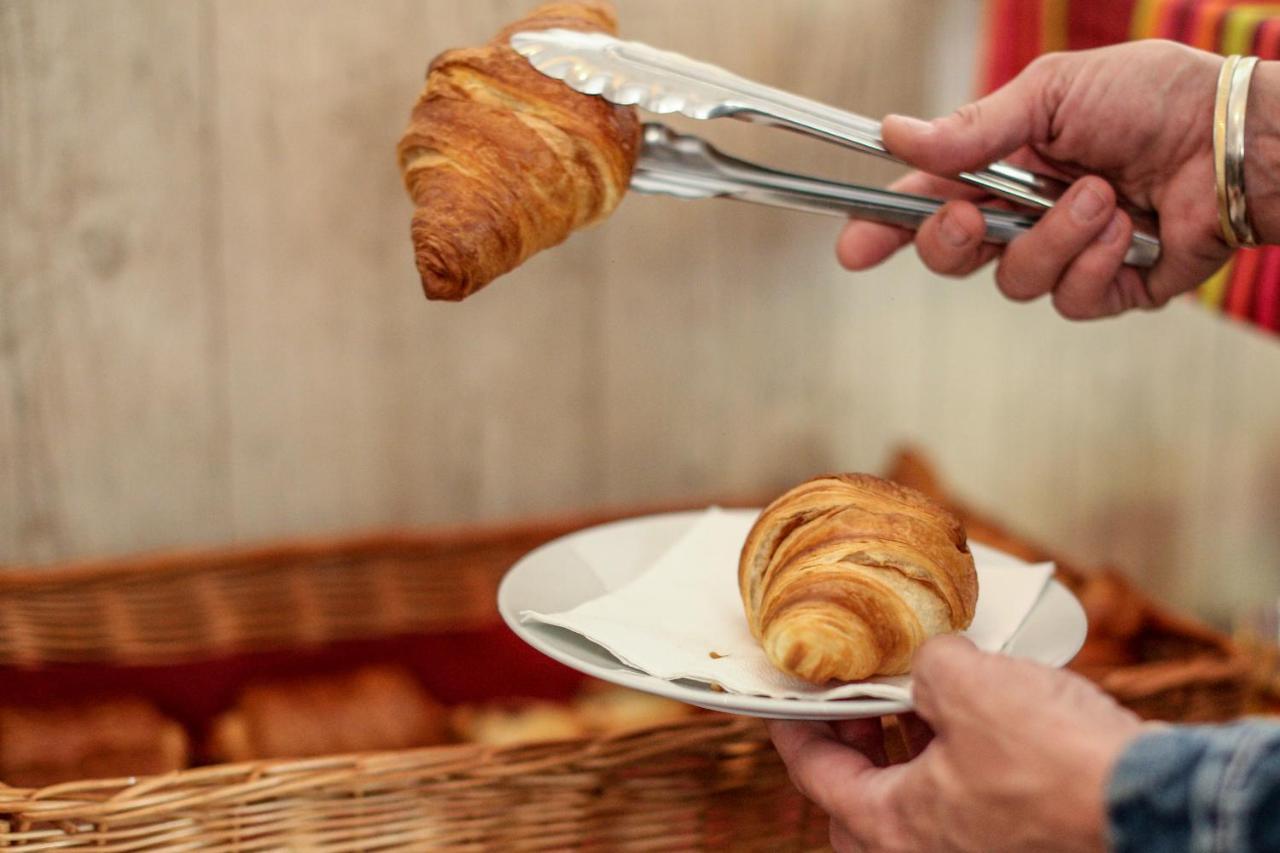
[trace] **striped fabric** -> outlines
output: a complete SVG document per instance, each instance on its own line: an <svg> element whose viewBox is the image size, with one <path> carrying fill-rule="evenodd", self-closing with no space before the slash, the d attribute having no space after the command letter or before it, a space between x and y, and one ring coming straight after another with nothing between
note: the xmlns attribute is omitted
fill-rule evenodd
<svg viewBox="0 0 1280 853"><path fill-rule="evenodd" d="M1280 59L1280 2L1263 3L1240 0L986 0L984 89L988 91L1008 81L1042 51L1085 49L1138 38L1167 38L1224 54L1255 55L1267 60ZM1274 332L1280 332L1280 247L1239 250L1230 262L1198 289L1197 296L1204 305Z"/></svg>

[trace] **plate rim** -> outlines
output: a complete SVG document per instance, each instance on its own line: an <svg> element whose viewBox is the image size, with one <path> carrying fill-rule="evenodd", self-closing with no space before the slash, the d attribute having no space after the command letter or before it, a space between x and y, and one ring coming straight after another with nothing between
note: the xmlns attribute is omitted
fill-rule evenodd
<svg viewBox="0 0 1280 853"><path fill-rule="evenodd" d="M523 554L503 575L497 590L496 602L501 618L520 640L546 656L580 673L612 683L712 710L769 719L822 720L850 719L906 712L914 708L910 701L869 697L821 700L767 697L723 692L648 675L618 661L619 669L606 669L563 650L540 633L540 629L555 627L539 623L521 622L517 608L509 606L510 582L523 565L539 553L563 545L574 537L611 528L679 518L694 520L707 509L676 510L625 517L578 529L552 539ZM1069 652L1052 659L1030 658L1036 662L1056 668L1064 667L1080 652L1087 635L1087 618L1079 601L1061 581L1051 577L1040 598L1005 646L1014 644L1048 596L1063 596L1065 606L1074 608L1085 627ZM728 511L760 512L759 508L723 507Z"/></svg>

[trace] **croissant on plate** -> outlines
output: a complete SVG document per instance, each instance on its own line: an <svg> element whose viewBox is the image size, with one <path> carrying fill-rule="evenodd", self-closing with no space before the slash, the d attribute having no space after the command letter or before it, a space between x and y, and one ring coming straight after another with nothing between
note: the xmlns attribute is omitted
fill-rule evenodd
<svg viewBox="0 0 1280 853"><path fill-rule="evenodd" d="M601 98L577 93L561 82L540 74L506 43L511 34L523 30L558 28L615 33L617 24L611 6L596 0L548 3L507 27L484 47L450 50L431 61L426 82L398 148L401 173L416 207L411 226L416 262L428 298L460 300L522 263L535 252L559 244L574 230L604 218L618 205L628 186L640 142L640 124L632 108L613 106Z"/></svg>
<svg viewBox="0 0 1280 853"><path fill-rule="evenodd" d="M930 636L967 628L973 617L978 592L976 572L962 523L950 512L914 490L869 475L847 474L815 478L792 489L767 506L755 523L741 551L739 585L748 622L770 661L779 669L812 682L849 681L908 672L913 652Z"/></svg>

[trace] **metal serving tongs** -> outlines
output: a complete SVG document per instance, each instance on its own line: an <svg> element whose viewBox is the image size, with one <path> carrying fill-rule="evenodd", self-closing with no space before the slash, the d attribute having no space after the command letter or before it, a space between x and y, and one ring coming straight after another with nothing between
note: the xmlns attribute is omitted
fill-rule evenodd
<svg viewBox="0 0 1280 853"><path fill-rule="evenodd" d="M732 118L784 128L897 162L882 143L879 122L743 78L718 67L636 42L622 41L607 34L553 29L515 33L509 44L541 72L587 94L598 95L618 105L636 105L658 114L678 113L694 119ZM789 208L847 216L915 228L943 205L941 200L813 178L780 171L725 155L696 136L682 135L661 124L646 124L643 144L630 187L636 191L688 198L726 197ZM1066 187L1062 181L998 161L985 169L962 173L955 178L1035 211L1032 216L984 208L988 242L1005 244L1032 226L1040 214L1060 198ZM1151 267L1159 257L1160 245L1148 220L1135 216L1135 231L1124 262L1137 267Z"/></svg>

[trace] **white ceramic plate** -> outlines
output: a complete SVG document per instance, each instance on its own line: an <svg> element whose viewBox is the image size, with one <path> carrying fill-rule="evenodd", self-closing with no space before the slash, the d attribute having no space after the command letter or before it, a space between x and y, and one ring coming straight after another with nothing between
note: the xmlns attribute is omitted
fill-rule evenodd
<svg viewBox="0 0 1280 853"><path fill-rule="evenodd" d="M523 557L505 576L498 591L498 606L504 620L519 637L546 655L578 671L609 682L681 701L704 708L764 718L826 720L876 716L910 710L909 703L883 699L799 700L722 693L695 681L671 681L650 676L624 665L603 648L573 632L539 623L521 623L520 611L561 612L620 587L654 562L700 516L700 511L638 517L586 529L547 543ZM1082 647L1088 625L1081 605L1065 587L1052 580L1006 649L1007 654L1061 667L1071 660ZM603 542L616 557L611 563L609 577L603 581L580 559L573 543L586 537L595 537L595 552Z"/></svg>

